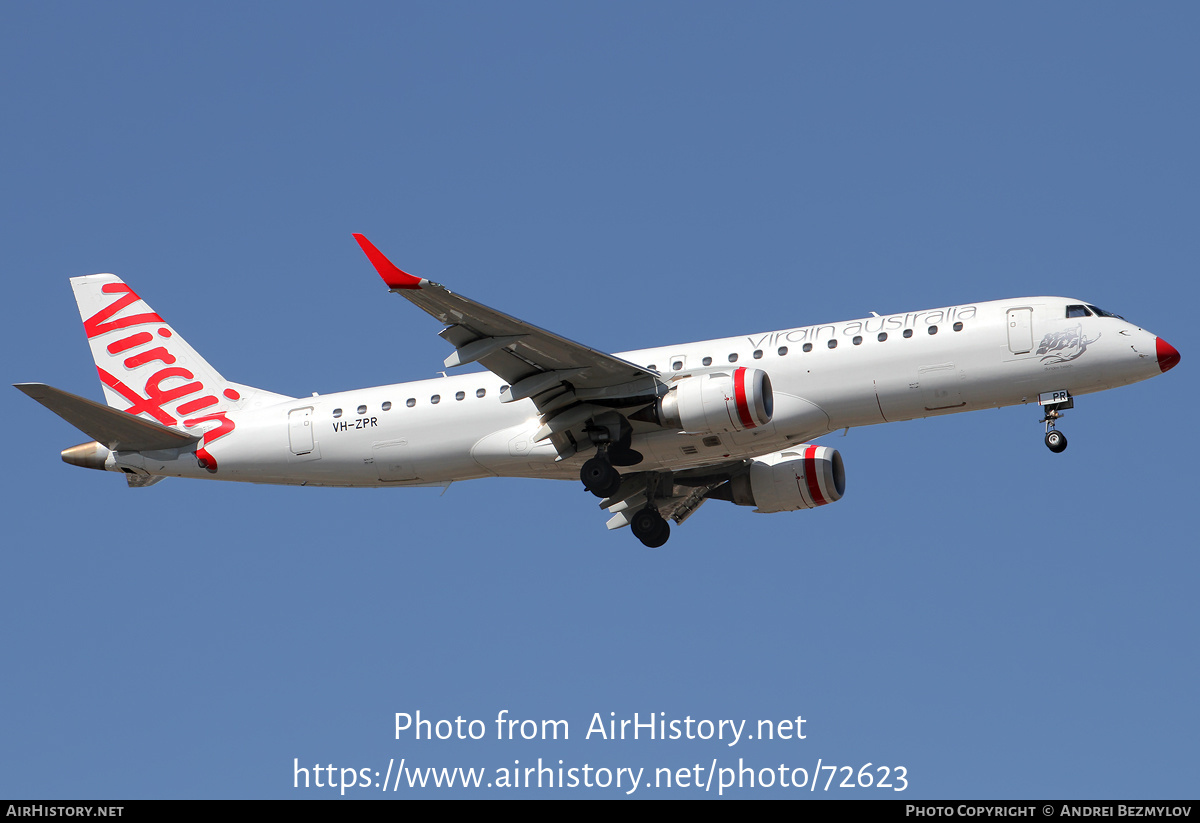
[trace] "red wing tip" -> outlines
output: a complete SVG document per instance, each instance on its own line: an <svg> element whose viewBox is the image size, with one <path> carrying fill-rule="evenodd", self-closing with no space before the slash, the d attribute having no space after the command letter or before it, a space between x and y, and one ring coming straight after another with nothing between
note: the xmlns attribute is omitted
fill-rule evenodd
<svg viewBox="0 0 1200 823"><path fill-rule="evenodd" d="M410 289L419 288L422 279L405 272L397 267L362 234L354 233L353 236L381 277L391 289Z"/></svg>

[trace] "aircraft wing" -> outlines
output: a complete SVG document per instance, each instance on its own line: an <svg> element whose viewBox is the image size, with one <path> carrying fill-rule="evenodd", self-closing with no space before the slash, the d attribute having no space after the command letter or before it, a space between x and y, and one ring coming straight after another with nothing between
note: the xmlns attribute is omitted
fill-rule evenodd
<svg viewBox="0 0 1200 823"><path fill-rule="evenodd" d="M531 398L547 422L554 411L598 399L654 398L661 392L658 373L578 343L475 302L429 280L410 275L396 267L362 234L353 235L391 291L404 297L448 327L439 334L456 348L445 361L446 368L477 362L509 383L500 400L507 402Z"/></svg>

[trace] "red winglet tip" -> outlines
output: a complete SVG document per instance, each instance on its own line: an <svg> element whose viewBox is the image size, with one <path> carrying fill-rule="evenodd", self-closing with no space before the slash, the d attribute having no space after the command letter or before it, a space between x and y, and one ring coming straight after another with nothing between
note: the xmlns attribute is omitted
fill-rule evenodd
<svg viewBox="0 0 1200 823"><path fill-rule="evenodd" d="M391 289L412 289L419 288L421 279L405 272L397 267L385 256L362 234L354 233L354 237L381 277Z"/></svg>

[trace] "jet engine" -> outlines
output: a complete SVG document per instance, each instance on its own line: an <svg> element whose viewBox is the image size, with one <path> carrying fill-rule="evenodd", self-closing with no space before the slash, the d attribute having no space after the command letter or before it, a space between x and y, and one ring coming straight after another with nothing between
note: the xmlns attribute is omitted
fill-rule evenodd
<svg viewBox="0 0 1200 823"><path fill-rule="evenodd" d="M710 497L728 500L741 506L756 506L759 514L812 508L841 500L845 489L845 473L842 459L838 451L828 447L806 444L796 448L754 459L751 463L749 472L735 476L729 482L710 493Z"/></svg>
<svg viewBox="0 0 1200 823"><path fill-rule="evenodd" d="M731 373L715 373L692 376L680 380L658 402L658 416L662 425L681 429L689 433L732 432L755 428L770 423L773 413L773 395L769 376L763 370L738 367Z"/></svg>

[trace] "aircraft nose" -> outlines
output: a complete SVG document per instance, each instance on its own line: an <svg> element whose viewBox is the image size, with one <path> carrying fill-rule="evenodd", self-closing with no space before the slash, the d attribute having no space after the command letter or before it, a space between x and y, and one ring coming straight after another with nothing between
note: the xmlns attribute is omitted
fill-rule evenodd
<svg viewBox="0 0 1200 823"><path fill-rule="evenodd" d="M1178 351L1171 345L1161 338L1156 337L1156 350L1157 358L1161 371L1165 372L1172 368L1180 362L1181 357Z"/></svg>

